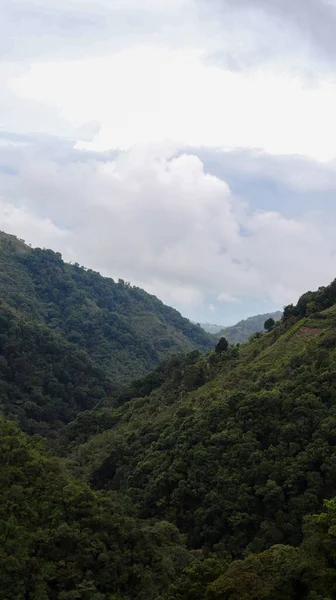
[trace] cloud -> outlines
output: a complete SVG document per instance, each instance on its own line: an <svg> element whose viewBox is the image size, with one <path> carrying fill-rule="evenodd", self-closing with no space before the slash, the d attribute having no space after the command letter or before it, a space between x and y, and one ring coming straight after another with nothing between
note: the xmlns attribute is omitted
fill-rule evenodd
<svg viewBox="0 0 336 600"><path fill-rule="evenodd" d="M22 101L42 103L45 109L57 111L60 118L76 127L92 122L100 122L100 130L92 142L80 146L96 150L107 150L111 148L129 148L136 144L152 144L169 140L176 145L227 148L259 148L274 154L300 154L323 160L332 158L335 154L333 140L336 136L336 123L334 117L334 108L336 101L336 86L331 82L312 88L305 88L301 82L283 74L257 71L249 74L229 72L215 66L204 65L200 51L173 51L151 47L133 47L112 56L84 60L53 63L37 63L23 74L12 74L8 83L10 90ZM17 115L22 122L24 111ZM55 125L50 133L58 133ZM13 109L13 120L17 112Z"/></svg>
<svg viewBox="0 0 336 600"><path fill-rule="evenodd" d="M333 6L320 0L308 0L302 13L296 7L304 3L248 1L150 0L129 0L97 3L89 0L84 4L78 0L54 2L50 0L13 1L4 3L0 27L3 61L0 73L0 104L3 128L19 133L42 132L78 140L78 147L102 151L170 141L175 145L215 148L259 148L271 154L303 154L326 161L335 155L333 140L336 135L334 112L336 93L334 72L321 58L317 47L308 39L304 26L308 18L312 29L325 23L336 32Z"/></svg>
<svg viewBox="0 0 336 600"><path fill-rule="evenodd" d="M274 211L253 211L232 194L226 182L205 172L201 160L193 154L175 156L170 148L160 147L134 149L100 161L77 152L70 161L63 162L48 155L44 157L26 147L13 149L12 166L17 172L15 176L0 172L0 228L17 234L33 244L49 246L62 252L65 258L99 270L104 274L129 280L185 311L215 303L212 298L227 302L243 301L246 297L264 299L279 306L296 299L300 293L328 282L334 277L336 269L336 246L333 222L323 223L305 218L289 219Z"/></svg>
<svg viewBox="0 0 336 600"><path fill-rule="evenodd" d="M206 170L220 178L238 179L242 182L246 181L250 187L257 181L266 186L269 181L279 185L288 196L292 192L302 195L302 199L307 202L307 194L315 194L315 198L321 200L321 192L334 192L336 188L336 160L318 161L306 156L295 155L279 155L267 153L261 150L245 149L237 149L222 151L210 148L186 148L182 151L196 153L206 166Z"/></svg>
<svg viewBox="0 0 336 600"><path fill-rule="evenodd" d="M114 52L133 44L138 44L144 41L171 45L177 41L186 43L193 37L197 16L195 0L102 0L98 3L94 0L88 0L84 3L80 0L4 0L1 6L0 41L0 49L3 59L22 62L86 58Z"/></svg>
<svg viewBox="0 0 336 600"><path fill-rule="evenodd" d="M256 0L252 4L246 0L95 0L4 0L0 28L0 108L2 119L0 134L0 226L34 243L60 249L66 258L100 270L105 274L128 279L189 312L198 307L246 311L245 299L251 306L266 301L277 306L295 299L301 292L327 282L335 276L334 193L336 185L335 152L336 124L334 116L336 89L334 70L336 39L335 3L319 0ZM321 208L328 208L323 219Z"/></svg>
<svg viewBox="0 0 336 600"><path fill-rule="evenodd" d="M226 66L234 69L248 67L252 64L272 58L305 69L310 66L303 64L304 56L311 62L315 55L328 60L335 58L335 38L336 22L335 3L327 0L256 0L252 3L247 0L115 0L102 0L98 3L93 0L88 0L84 3L79 0L24 0L5 0L2 4L2 17L0 27L0 52L5 59L25 61L86 58L111 53L132 45L146 44L194 49L202 47L209 56L226 61Z"/></svg>
<svg viewBox="0 0 336 600"><path fill-rule="evenodd" d="M232 303L240 303L240 300L234 296L229 293L225 292L221 292L218 296L218 298L217 298L219 302Z"/></svg>
<svg viewBox="0 0 336 600"><path fill-rule="evenodd" d="M336 3L332 0L298 0L294 2L290 0L256 0L252 3L248 0L213 0L205 4L210 19L215 11L220 22L220 27L227 27L230 23L230 29L244 31L244 43L233 49L228 47L222 51L222 58L228 63L231 56L231 64L237 68L245 67L257 62L267 63L270 58L278 63L292 58L292 66L288 61L288 69L304 70L312 76L312 70L308 64L304 65L304 58L313 61L313 68L317 67L317 60L331 65L336 59Z"/></svg>

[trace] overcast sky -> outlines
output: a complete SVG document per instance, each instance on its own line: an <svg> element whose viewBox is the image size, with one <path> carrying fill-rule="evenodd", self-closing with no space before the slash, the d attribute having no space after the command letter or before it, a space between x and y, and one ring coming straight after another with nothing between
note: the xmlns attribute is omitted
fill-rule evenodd
<svg viewBox="0 0 336 600"><path fill-rule="evenodd" d="M102 274L125 279L146 289L194 320L228 324L256 313L281 308L307 290L328 284L336 275L336 2L331 0L41 0L0 0L0 229L13 233L30 243L60 251L65 259L99 270Z"/></svg>

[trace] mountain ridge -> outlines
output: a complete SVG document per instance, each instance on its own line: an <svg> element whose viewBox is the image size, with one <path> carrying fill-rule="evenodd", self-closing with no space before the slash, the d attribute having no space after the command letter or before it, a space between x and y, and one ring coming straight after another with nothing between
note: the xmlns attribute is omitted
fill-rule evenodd
<svg viewBox="0 0 336 600"><path fill-rule="evenodd" d="M91 270L65 263L59 253L46 249L32 248L14 236L0 232L0 378L0 408L6 415L16 419L25 431L55 438L62 427L74 419L81 410L91 408L108 396L113 404L113 396L126 382L144 375L154 369L158 363L168 355L196 349L204 351L213 347L213 340L207 334L155 297L136 287L132 287L121 280L117 283Z"/></svg>
<svg viewBox="0 0 336 600"><path fill-rule="evenodd" d="M322 300L322 311L309 314L313 295L299 300L297 307L287 307L284 320L269 333L262 334L239 348L233 347L221 353L212 352L205 356L194 353L169 364L162 380L148 395L137 395L110 413L113 423L112 427L101 425L101 432L73 448L71 457L75 471L99 489L110 488L128 492L144 517L168 519L186 534L192 547L224 545L230 553L260 552L277 543L298 545L301 540L301 523L304 515L321 509L321 499L336 491L336 480L330 466L335 448L327 441L332 434L336 400L333 381L336 365L336 281L320 293L327 298L330 288L331 302ZM247 528L244 534L240 531L241 523ZM291 514L291 526L286 520ZM324 477L319 474L323 465Z"/></svg>
<svg viewBox="0 0 336 600"><path fill-rule="evenodd" d="M127 385L114 384L104 325L123 324L130 313L136 322L146 301L163 316L182 334L209 341L177 314L144 293L121 283L117 289L98 275L64 263L59 254L46 250L34 251L15 238L5 251L0 237L0 278L3 295L0 304L0 411L18 424L0 417L0 587L3 600L266 600L334 600L336 596L335 532L336 528L336 282L300 297L296 305L286 305L282 317L269 332L255 333L245 344L219 344L207 353L189 343L190 351L165 356L151 372L139 374L140 368L133 369ZM148 332L147 321L128 339L129 329L117 328L117 339L132 345L135 360L140 352L150 352L151 345L134 345L141 332ZM112 295L115 314L110 322L108 303Z"/></svg>
<svg viewBox="0 0 336 600"><path fill-rule="evenodd" d="M169 353L191 350L197 348L203 350L211 349L213 342L209 336L174 309L166 305L154 296L137 287L120 280L116 283L110 278L103 277L93 270L63 262L60 253L48 249L30 248L23 241L2 232L0 236L0 271L1 299L11 307L41 321L46 325L65 336L71 342L86 350L92 359L104 365L115 380L137 376L147 372ZM122 356L124 346L128 346L134 355L129 362L127 355ZM116 367L107 354L117 350ZM140 358L136 358L137 343L141 347ZM100 332L100 339L95 338L96 331ZM81 326L88 321L87 328Z"/></svg>
<svg viewBox="0 0 336 600"><path fill-rule="evenodd" d="M229 343L233 344L240 343L247 341L251 335L264 331L264 324L267 319L271 318L276 321L280 320L282 315L282 311L276 311L274 312L255 315L241 320L235 324L230 326L222 326L208 323L204 324L200 323L200 325L206 332L212 334L217 340L221 337L225 337Z"/></svg>

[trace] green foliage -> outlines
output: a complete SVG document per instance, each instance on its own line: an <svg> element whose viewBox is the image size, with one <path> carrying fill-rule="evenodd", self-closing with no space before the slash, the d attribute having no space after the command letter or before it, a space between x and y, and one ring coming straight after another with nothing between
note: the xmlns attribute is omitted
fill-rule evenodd
<svg viewBox="0 0 336 600"><path fill-rule="evenodd" d="M53 439L53 447L64 459L52 457L39 435L27 436L16 425L0 416L0 597L9 600L336 600L336 335L336 284L303 295L296 306L285 307L283 321L269 328L269 334L254 333L246 344L230 346L225 338L205 357L200 350L210 346L209 337L155 298L121 280L117 283L75 265L66 265L59 254L46 250L32 250L14 237L1 234L0 239L0 278L3 290L0 305L0 410L31 434L38 433ZM110 383L137 376L123 388Z"/></svg>
<svg viewBox="0 0 336 600"><path fill-rule="evenodd" d="M317 515L307 516L305 520L304 531L305 535L302 547L304 552L305 560L304 568L311 585L318 595L318 597L324 600L330 600L336 598L336 499L334 498L325 502L325 509L322 513Z"/></svg>
<svg viewBox="0 0 336 600"><path fill-rule="evenodd" d="M274 328L275 324L275 322L273 318L270 318L266 320L264 324L264 329L269 332L270 331Z"/></svg>
<svg viewBox="0 0 336 600"><path fill-rule="evenodd" d="M227 351L229 345L228 342L225 337L221 337L217 344L215 348L215 352L218 353L224 352Z"/></svg>
<svg viewBox="0 0 336 600"><path fill-rule="evenodd" d="M0 417L0 587L2 600L110 600L125 599L150 600L159 597L191 562L182 538L174 526L163 522L143 522L137 519L130 504L111 493L105 494L96 493L87 486L71 477L57 459L46 457L40 442L28 438Z"/></svg>
<svg viewBox="0 0 336 600"><path fill-rule="evenodd" d="M317 313L333 306L336 302L336 278L330 285L321 287L315 292L308 291L300 297L296 305L290 304L284 308L284 320L287 320L293 317L300 319Z"/></svg>
<svg viewBox="0 0 336 600"><path fill-rule="evenodd" d="M105 397L111 394L114 389L111 382L102 369L93 363L85 352L80 351L76 346L67 342L65 338L55 333L44 325L24 319L19 311L15 311L0 301L0 411L6 415L17 420L21 428L31 434L36 433L49 437L55 437L64 425L74 420L80 411L91 409Z"/></svg>
<svg viewBox="0 0 336 600"><path fill-rule="evenodd" d="M75 471L101 489L118 489L128 494L139 507L142 517L168 519L186 534L192 547L214 549L219 544L236 558L246 552L261 552L276 544L298 545L302 538L301 526L303 517L320 509L324 498L336 493L336 471L332 468L335 443L336 394L335 390L336 346L327 342L336 325L335 314L331 313L320 328L308 327L308 322L300 321L290 329L285 324L239 348L231 348L226 352L196 357L190 366L181 359L170 363L168 369L161 372L159 385L148 394L139 388L138 396L129 396L127 402L109 414L114 419L112 428L101 428L100 433L71 450Z"/></svg>
<svg viewBox="0 0 336 600"><path fill-rule="evenodd" d="M275 546L261 554L252 555L241 561L235 561L229 566L224 574L209 585L206 591L206 600L288 600L296 598L306 598L306 584L300 581L300 575L298 567L300 550L289 546Z"/></svg>
<svg viewBox="0 0 336 600"><path fill-rule="evenodd" d="M1 299L33 320L42 323L88 354L89 358L105 370L115 383L129 381L150 371L163 359L170 354L198 349L204 351L214 346L211 336L153 296L120 280L116 282L97 273L79 266L64 263L60 254L46 249L31 249L12 236L0 232L0 271Z"/></svg>

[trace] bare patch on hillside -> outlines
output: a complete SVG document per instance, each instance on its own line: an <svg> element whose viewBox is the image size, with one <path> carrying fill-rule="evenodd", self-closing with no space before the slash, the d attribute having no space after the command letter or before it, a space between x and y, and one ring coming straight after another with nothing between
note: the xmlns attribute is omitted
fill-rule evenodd
<svg viewBox="0 0 336 600"><path fill-rule="evenodd" d="M320 328L315 328L304 326L297 331L295 335L298 337L302 337L313 336L319 335L323 330Z"/></svg>

